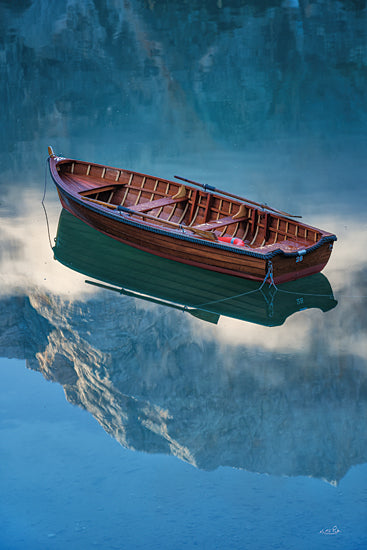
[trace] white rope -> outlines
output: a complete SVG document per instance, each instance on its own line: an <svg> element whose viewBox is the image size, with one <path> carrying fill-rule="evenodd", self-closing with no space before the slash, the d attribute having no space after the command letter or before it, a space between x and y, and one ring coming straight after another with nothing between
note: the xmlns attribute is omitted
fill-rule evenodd
<svg viewBox="0 0 367 550"><path fill-rule="evenodd" d="M50 233L49 222L47 213L45 205L46 192L47 184L48 163L48 162L51 155L48 155L45 165L45 175L44 190L42 199L41 203L45 214L47 230L48 234L48 238L51 250L53 249L52 245Z"/></svg>
<svg viewBox="0 0 367 550"><path fill-rule="evenodd" d="M263 287L269 277L270 281L269 288L273 286L277 292L278 289L274 283L273 274L273 268L272 263L273 262L269 261L269 267L264 279L259 287L253 290L235 295L228 297L216 300L203 303L195 306L197 308L201 308L201 307L218 303L223 302L259 292L261 292ZM272 301L274 300L275 293L273 294Z"/></svg>

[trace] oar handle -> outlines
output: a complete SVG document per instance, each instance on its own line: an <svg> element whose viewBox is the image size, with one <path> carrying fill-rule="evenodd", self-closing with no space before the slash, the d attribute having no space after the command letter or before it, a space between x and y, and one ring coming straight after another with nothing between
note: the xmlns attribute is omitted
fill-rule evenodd
<svg viewBox="0 0 367 550"><path fill-rule="evenodd" d="M184 181L188 183L196 185L201 187L205 190L211 191L214 192L216 191L222 194L224 194L225 193L221 191L216 189L216 188L207 184L202 184L195 181L191 180L175 175L174 178Z"/></svg>
<svg viewBox="0 0 367 550"><path fill-rule="evenodd" d="M288 217L298 218L302 218L302 216L290 214L268 206L264 204L258 203L230 193L205 184L203 184L175 175L175 178L197 186L201 187L205 190L215 192L235 199L247 204L251 204L252 205L257 206L265 210L271 211Z"/></svg>

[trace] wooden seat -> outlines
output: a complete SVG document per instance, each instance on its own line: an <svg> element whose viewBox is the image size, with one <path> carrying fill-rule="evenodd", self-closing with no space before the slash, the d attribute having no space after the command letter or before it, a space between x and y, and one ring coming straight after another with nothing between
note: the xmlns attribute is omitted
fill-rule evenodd
<svg viewBox="0 0 367 550"><path fill-rule="evenodd" d="M228 216L224 217L201 224L196 225L192 227L207 231L211 231L224 226L229 225L243 221L248 219L248 215L245 207L242 203L237 213L232 216Z"/></svg>
<svg viewBox="0 0 367 550"><path fill-rule="evenodd" d="M187 199L186 192L186 188L183 186L181 186L178 192L173 196L163 197L152 201L148 201L138 204L129 206L128 209L138 212L146 212L158 208L162 208L168 205L171 205L186 201Z"/></svg>
<svg viewBox="0 0 367 550"><path fill-rule="evenodd" d="M175 199L174 197L165 197L151 201L149 201L135 205L129 206L128 209L138 212L146 212L153 209L157 208L161 208L165 206L174 204L182 202L188 199L185 197Z"/></svg>
<svg viewBox="0 0 367 550"><path fill-rule="evenodd" d="M195 228L197 228L201 230L210 231L214 230L218 228L240 222L248 219L246 215L246 217L235 218L231 216L227 216L229 217L224 217L217 220L209 221L209 222L193 226Z"/></svg>

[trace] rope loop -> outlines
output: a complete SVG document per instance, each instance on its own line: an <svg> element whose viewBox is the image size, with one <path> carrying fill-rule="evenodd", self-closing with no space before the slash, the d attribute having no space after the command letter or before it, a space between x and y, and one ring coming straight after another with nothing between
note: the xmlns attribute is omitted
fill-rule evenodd
<svg viewBox="0 0 367 550"><path fill-rule="evenodd" d="M261 290L269 278L270 282L269 287L273 286L276 290L278 290L276 285L275 284L273 276L273 265L271 260L269 260L268 263L268 270L263 281L258 289Z"/></svg>

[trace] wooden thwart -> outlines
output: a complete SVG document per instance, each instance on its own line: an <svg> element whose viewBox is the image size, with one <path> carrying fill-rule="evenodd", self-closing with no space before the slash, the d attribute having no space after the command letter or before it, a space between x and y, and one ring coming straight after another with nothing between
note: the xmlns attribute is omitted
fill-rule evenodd
<svg viewBox="0 0 367 550"><path fill-rule="evenodd" d="M87 196L82 196L83 199L108 208L114 210L120 210L124 212L129 214L142 216L144 218L155 222L161 224L169 225L169 226L184 230L188 230L199 236L208 240L217 241L216 235L210 231L208 231L198 228L191 227L162 219L158 217L135 210L135 208L117 206L106 202L91 198Z"/></svg>
<svg viewBox="0 0 367 550"><path fill-rule="evenodd" d="M168 205L172 205L187 200L186 197L179 198L175 199L174 197L165 197L158 199L138 204L128 207L136 212L146 212L157 208L161 208Z"/></svg>
<svg viewBox="0 0 367 550"><path fill-rule="evenodd" d="M246 216L241 216L237 217L237 215L233 216L229 216L217 219L217 220L210 221L206 223L200 224L194 227L202 230L209 231L236 223L246 220L249 218Z"/></svg>

